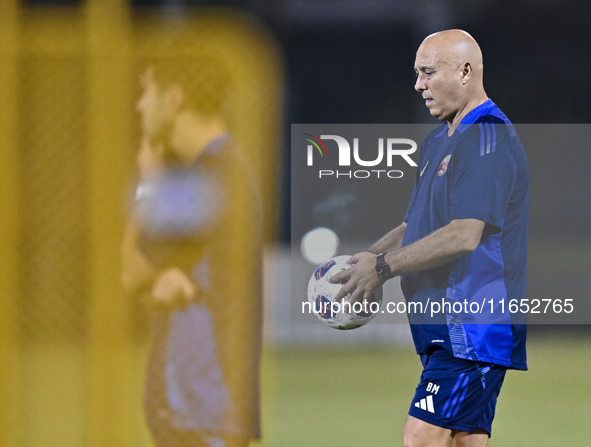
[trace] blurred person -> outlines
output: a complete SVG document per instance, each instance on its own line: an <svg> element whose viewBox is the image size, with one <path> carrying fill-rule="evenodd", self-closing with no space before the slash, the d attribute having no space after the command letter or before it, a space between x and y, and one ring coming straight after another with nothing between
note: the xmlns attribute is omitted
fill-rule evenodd
<svg viewBox="0 0 591 447"><path fill-rule="evenodd" d="M147 376L145 406L149 428L158 447L244 447L260 436L259 415L259 372L262 319L260 204L251 166L228 133L221 115L229 76L213 61L189 65L185 60L181 64L165 61L151 63L141 79L143 92L136 105L141 117L143 136L138 157L139 182L136 191L136 200L123 242L123 283L128 292L145 297L152 310L152 347Z"/></svg>
<svg viewBox="0 0 591 447"><path fill-rule="evenodd" d="M509 313L508 301L525 299L527 235L529 204L529 170L525 152L511 122L487 96L483 86L483 66L481 50L473 38L462 30L447 30L428 36L418 48L415 63L417 77L415 88L421 94L432 116L446 122L430 133L423 142L412 198L402 224L388 233L365 252L354 255L348 262L355 265L334 277L330 281L345 284L335 299L340 300L350 292L349 302L370 298L370 293L389 279L401 274L401 285L406 300L427 306L430 301L461 303L463 311L448 307L442 312L429 313L429 308L408 313L413 339L424 368L404 427L403 444L408 447L487 446L497 400L507 369L526 370L526 327L523 315ZM475 302L483 306L480 312L472 310Z"/></svg>

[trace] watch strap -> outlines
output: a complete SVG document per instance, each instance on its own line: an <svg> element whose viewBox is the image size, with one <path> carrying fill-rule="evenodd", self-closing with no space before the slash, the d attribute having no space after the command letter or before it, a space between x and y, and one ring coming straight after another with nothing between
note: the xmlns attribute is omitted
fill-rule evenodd
<svg viewBox="0 0 591 447"><path fill-rule="evenodd" d="M376 259L376 264L375 268L378 276L381 279L389 279L394 276L389 266L385 261L385 252L379 254Z"/></svg>

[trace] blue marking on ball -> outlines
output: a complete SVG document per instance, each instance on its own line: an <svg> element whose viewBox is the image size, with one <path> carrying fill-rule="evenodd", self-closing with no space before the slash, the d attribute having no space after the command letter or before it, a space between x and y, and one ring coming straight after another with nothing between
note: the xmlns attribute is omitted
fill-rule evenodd
<svg viewBox="0 0 591 447"><path fill-rule="evenodd" d="M338 313L338 303L333 302L325 296L319 295L316 299L316 310L319 316L324 319L328 319L336 317ZM336 306L333 305L336 304Z"/></svg>
<svg viewBox="0 0 591 447"><path fill-rule="evenodd" d="M316 280L320 280L328 271L331 267L335 265L336 263L333 259L325 264L320 266L315 270L314 275Z"/></svg>

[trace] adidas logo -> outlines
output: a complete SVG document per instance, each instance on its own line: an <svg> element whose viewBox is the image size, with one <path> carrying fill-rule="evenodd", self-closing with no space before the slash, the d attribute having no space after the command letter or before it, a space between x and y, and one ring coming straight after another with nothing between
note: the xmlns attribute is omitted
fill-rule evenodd
<svg viewBox="0 0 591 447"><path fill-rule="evenodd" d="M422 409L422 410L426 410L431 413L435 413L434 408L432 395L428 395L427 397L422 399L418 402L415 403L415 407Z"/></svg>

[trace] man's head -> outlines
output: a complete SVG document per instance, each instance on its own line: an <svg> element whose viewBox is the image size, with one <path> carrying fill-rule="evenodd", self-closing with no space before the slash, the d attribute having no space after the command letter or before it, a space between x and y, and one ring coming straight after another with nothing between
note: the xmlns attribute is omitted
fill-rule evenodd
<svg viewBox="0 0 591 447"><path fill-rule="evenodd" d="M223 107L230 80L230 76L224 65L213 57L201 57L191 61L180 58L163 58L147 61L144 65L148 67L140 78L140 83L143 91L136 105L141 117L142 131L152 144L168 144L175 121L183 113L190 112L206 119L220 115Z"/></svg>
<svg viewBox="0 0 591 447"><path fill-rule="evenodd" d="M447 30L430 35L422 42L417 51L415 63L415 70L417 74L415 89L421 93L431 114L441 120L452 121L457 115L461 113L469 102L478 97L485 96L483 85L483 71L482 54L476 41L467 32L460 30Z"/></svg>

